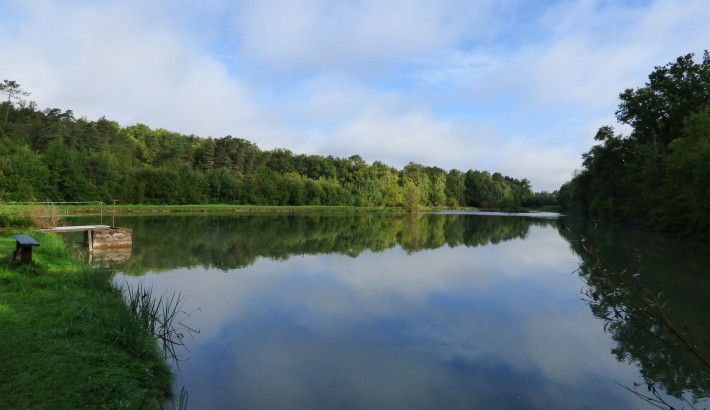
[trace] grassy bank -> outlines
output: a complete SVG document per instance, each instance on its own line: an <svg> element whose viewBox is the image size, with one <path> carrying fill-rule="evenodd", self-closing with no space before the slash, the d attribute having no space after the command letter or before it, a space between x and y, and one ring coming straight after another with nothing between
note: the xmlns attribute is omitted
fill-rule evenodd
<svg viewBox="0 0 710 410"><path fill-rule="evenodd" d="M102 216L101 224L110 224L112 214L121 215L180 214L213 213L362 213L381 212L400 213L409 211L402 208L396 207L383 208L379 207L333 206L277 206L214 204L184 205L158 205L102 204L95 202L78 204L53 204L48 203L28 204L5 204L0 207L0 231L7 230L6 226L25 227L33 226L46 227L61 225L62 217L81 215ZM414 212L426 212L450 210L515 213L536 212L558 212L560 207L524 208L506 209L494 208L486 209L470 207L421 207Z"/></svg>
<svg viewBox="0 0 710 410"><path fill-rule="evenodd" d="M135 205L117 204L115 208L116 214L142 214L165 213L287 213L332 212L367 212L402 211L398 208L375 208L348 206L270 206L248 205L212 204L190 205ZM109 216L113 211L113 205L100 206L96 205L87 206L83 205L56 206L60 214L93 213L102 213Z"/></svg>
<svg viewBox="0 0 710 410"><path fill-rule="evenodd" d="M172 376L169 366L165 362L152 335L136 320L127 307L120 291L113 286L109 272L105 269L91 267L73 256L60 237L48 234L31 233L41 244L33 253L33 265L23 265L9 260L16 243L9 233L1 233L0 238L0 380L0 409L152 409L159 409L171 390Z"/></svg>

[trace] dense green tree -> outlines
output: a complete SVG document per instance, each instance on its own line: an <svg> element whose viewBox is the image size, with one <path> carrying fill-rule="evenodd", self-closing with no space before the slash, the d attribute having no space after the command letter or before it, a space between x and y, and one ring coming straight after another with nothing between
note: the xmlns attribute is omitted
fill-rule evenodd
<svg viewBox="0 0 710 410"><path fill-rule="evenodd" d="M121 167L119 159L109 149L95 153L85 153L86 158L85 175L88 180L96 189L95 193L96 197L107 201L111 199L116 199L112 195L117 189L123 178L123 167Z"/></svg>
<svg viewBox="0 0 710 410"><path fill-rule="evenodd" d="M31 151L27 145L20 146L9 144L0 144L0 199L12 201L42 201L48 199L48 184L49 171L39 155Z"/></svg>
<svg viewBox="0 0 710 410"><path fill-rule="evenodd" d="M547 192L549 191L542 191L540 192L535 192L524 201L523 204L524 207L531 207L535 208L542 207L556 207L559 203L559 191Z"/></svg>
<svg viewBox="0 0 710 410"><path fill-rule="evenodd" d="M278 205L354 205L376 207L405 207L412 210L428 206L459 206L514 207L523 203L527 191L523 182L498 174L475 171L484 180L481 186L473 184L469 174L412 163L400 170L377 161L370 165L359 155L342 158L327 156L296 154L286 149L262 151L252 142L230 136L219 138L201 138L137 124L123 127L103 116L95 121L75 117L72 111L55 108L38 110L35 103L20 100L15 103L3 102L8 121L0 124L0 200L44 200L64 201L117 199L124 203L173 204L226 203ZM10 100L19 95L19 89L8 88Z"/></svg>
<svg viewBox="0 0 710 410"><path fill-rule="evenodd" d="M155 147L154 140L151 136L152 130L144 124L136 124L122 129L121 132L127 142L128 140L130 144L129 148L132 152L131 157L135 158L139 163L146 164L152 164L155 153L157 150Z"/></svg>
<svg viewBox="0 0 710 410"><path fill-rule="evenodd" d="M377 176L372 168L363 168L354 172L352 176L353 180L352 185L353 191L358 199L358 205L369 207L379 206L383 200L383 189L381 181Z"/></svg>
<svg viewBox="0 0 710 410"><path fill-rule="evenodd" d="M381 196L381 201L380 205L392 207L401 206L404 200L402 188L399 183L399 173L395 168L388 166L381 162L377 161L372 164L371 169L377 179L378 179Z"/></svg>
<svg viewBox="0 0 710 410"><path fill-rule="evenodd" d="M408 176L403 177L403 208L410 212L419 211L424 204L426 196L425 192L423 192L422 187L416 184L414 180Z"/></svg>
<svg viewBox="0 0 710 410"><path fill-rule="evenodd" d="M644 87L634 89L627 89L619 95L621 101L616 114L618 121L633 126L631 137L640 144L652 144L656 155L661 154L669 142L679 136L685 120L689 115L705 105L710 104L710 54L706 50L701 63L695 63L693 53L678 57L675 62L654 69Z"/></svg>
<svg viewBox="0 0 710 410"><path fill-rule="evenodd" d="M49 171L48 180L48 189L47 196L56 201L86 201L95 200L97 197L96 187L86 178L85 169L85 163L86 157L79 152L70 150L58 140L51 143L48 147L43 159Z"/></svg>
<svg viewBox="0 0 710 410"><path fill-rule="evenodd" d="M447 199L447 205L453 207L459 207L465 203L464 195L465 189L465 177L463 173L456 169L451 169L446 176L446 185L445 192Z"/></svg>
<svg viewBox="0 0 710 410"><path fill-rule="evenodd" d="M133 187L134 191L126 194L130 195L130 202L157 204L168 204L175 203L173 199L179 196L177 174L162 168L146 168L136 172L133 177L138 183Z"/></svg>
<svg viewBox="0 0 710 410"><path fill-rule="evenodd" d="M411 162L406 165L402 171L402 175L405 200L405 207L411 209L415 209L422 206L432 205L431 201L435 196L432 181L426 166ZM416 190L411 189L410 182L416 186Z"/></svg>
<svg viewBox="0 0 710 410"><path fill-rule="evenodd" d="M284 149L273 149L275 150L268 151L264 153L265 161L265 165L270 169L278 173L285 174L294 171L294 155L290 150Z"/></svg>
<svg viewBox="0 0 710 410"><path fill-rule="evenodd" d="M322 184L318 181L310 179L304 178L305 201L305 205L322 205L324 202L325 190Z"/></svg>
<svg viewBox="0 0 710 410"><path fill-rule="evenodd" d="M620 94L620 104L616 113L618 121L632 126L629 136L615 135L611 126L601 127L594 138L600 142L583 155L583 168L567 183L560 188L559 196L563 209L633 223L648 223L662 230L706 237L710 236L710 210L708 144L710 129L708 125L708 110L710 106L710 55L706 50L701 62L695 63L692 54L682 56L667 65L655 68L644 87L628 89Z"/></svg>
<svg viewBox="0 0 710 410"><path fill-rule="evenodd" d="M207 186L206 191L207 198L210 203L238 203L240 199L240 194L243 182L241 175L228 168L221 168L217 169L211 169L206 172L206 182Z"/></svg>
<svg viewBox="0 0 710 410"><path fill-rule="evenodd" d="M675 230L682 233L693 234L710 232L710 107L706 107L703 111L690 115L685 122L682 132L682 136L671 141L668 146L668 154L664 161L666 173L663 183L658 190L660 195L669 200L657 202L651 210L654 219L664 230Z"/></svg>
<svg viewBox="0 0 710 410"><path fill-rule="evenodd" d="M216 143L212 138L208 138L196 141L192 148L193 150L194 167L199 170L208 171L215 169L215 157Z"/></svg>
<svg viewBox="0 0 710 410"><path fill-rule="evenodd" d="M487 171L482 172L478 171L470 170L466 172L464 180L464 198L467 205L477 207L491 207L494 200L494 186L491 176Z"/></svg>

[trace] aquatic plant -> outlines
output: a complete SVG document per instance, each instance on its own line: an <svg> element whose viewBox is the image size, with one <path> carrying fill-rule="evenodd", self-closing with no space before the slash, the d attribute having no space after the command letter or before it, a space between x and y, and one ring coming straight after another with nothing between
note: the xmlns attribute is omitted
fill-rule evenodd
<svg viewBox="0 0 710 410"><path fill-rule="evenodd" d="M175 291L167 291L159 295L154 294L152 288L147 288L140 282L134 285L125 283L117 285L123 294L129 310L140 325L151 333L159 344L165 359L174 361L178 367L181 360L181 351L189 351L186 344L186 336L190 336L194 333L199 333L200 331L189 326L184 321L192 315L183 310L184 298L181 294Z"/></svg>

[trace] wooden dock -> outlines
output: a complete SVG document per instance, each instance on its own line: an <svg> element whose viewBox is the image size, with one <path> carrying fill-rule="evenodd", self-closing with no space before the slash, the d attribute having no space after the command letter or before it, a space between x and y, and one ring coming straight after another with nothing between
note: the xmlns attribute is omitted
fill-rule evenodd
<svg viewBox="0 0 710 410"><path fill-rule="evenodd" d="M57 233L80 232L84 232L84 238L88 248L88 252L93 252L94 246L94 232L99 231L105 231L111 229L111 227L107 225L87 225L83 226L66 226L43 229L40 229L39 232L52 232Z"/></svg>

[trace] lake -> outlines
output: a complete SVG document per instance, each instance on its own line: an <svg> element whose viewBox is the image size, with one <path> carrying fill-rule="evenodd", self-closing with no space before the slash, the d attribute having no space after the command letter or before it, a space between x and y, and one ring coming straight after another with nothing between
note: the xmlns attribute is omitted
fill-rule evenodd
<svg viewBox="0 0 710 410"><path fill-rule="evenodd" d="M629 390L650 396L646 382L652 383L663 399L677 408L690 406L664 394L665 390L691 399L710 396L710 371L686 352L672 348L652 330L635 328L631 321L610 325L602 318L614 309L597 303L617 295L617 284L605 294L609 281L595 272L595 258L583 257L590 244L608 269L639 273L644 287L660 293L674 319L706 346L710 345L710 286L708 245L612 226L594 226L589 221L558 218L556 214L492 215L459 212L423 214L240 214L218 215L118 216L117 225L133 229L133 248L129 258L112 263L116 283L134 285L139 282L158 293L177 291L185 298L183 321L200 333L186 331L184 339L189 351L181 351L176 390L184 386L189 394L188 409L642 409L654 408ZM707 400L695 406L709 407Z"/></svg>

